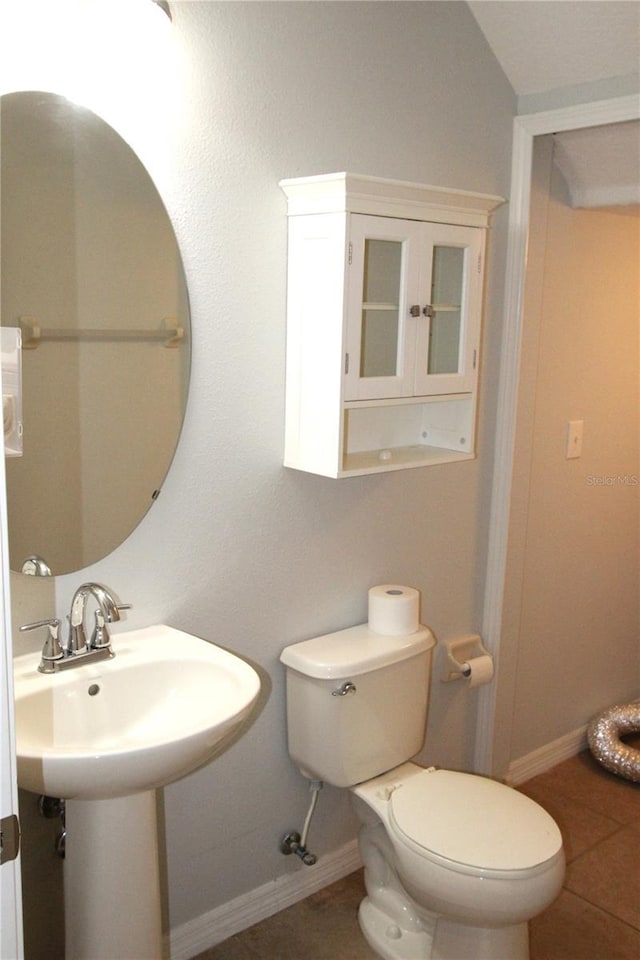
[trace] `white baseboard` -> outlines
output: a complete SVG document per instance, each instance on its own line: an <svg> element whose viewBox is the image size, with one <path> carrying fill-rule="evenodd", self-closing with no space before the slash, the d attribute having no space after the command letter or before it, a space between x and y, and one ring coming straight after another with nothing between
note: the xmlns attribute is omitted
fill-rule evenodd
<svg viewBox="0 0 640 960"><path fill-rule="evenodd" d="M356 839L328 855L319 859L316 865L307 867L300 864L300 869L281 876L172 930L169 939L169 951L164 952L174 960L187 960L225 940L237 933L303 899L359 868L362 864Z"/></svg>
<svg viewBox="0 0 640 960"><path fill-rule="evenodd" d="M506 782L514 786L524 782L546 771L557 764L578 754L587 747L586 725L549 743L510 763L506 777Z"/></svg>

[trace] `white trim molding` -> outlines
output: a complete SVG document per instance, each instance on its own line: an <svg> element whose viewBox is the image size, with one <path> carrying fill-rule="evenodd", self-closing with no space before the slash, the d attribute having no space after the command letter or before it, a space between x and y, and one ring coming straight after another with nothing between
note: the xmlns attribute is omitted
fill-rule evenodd
<svg viewBox="0 0 640 960"><path fill-rule="evenodd" d="M500 703L505 704L504 711L499 710L498 692L503 609L507 563L508 535L523 317L523 299L527 257L533 140L538 135L640 119L640 96L631 95L613 99L581 104L566 108L519 116L514 119L511 192L504 302L504 310L494 466L483 624L483 638L497 665L496 678L492 684L482 687L478 692L477 734L474 761L477 772L499 775L508 764L509 757L499 756L494 748L497 724L511 724L514 689L500 689ZM512 681L503 676L502 682L513 688Z"/></svg>
<svg viewBox="0 0 640 960"><path fill-rule="evenodd" d="M510 763L505 780L508 784L514 786L525 782L536 776L545 772L560 763L578 754L587 748L587 727L586 725L549 743Z"/></svg>
<svg viewBox="0 0 640 960"><path fill-rule="evenodd" d="M349 874L362 866L357 841L353 840L319 860L317 864L309 868L299 864L297 869L250 891L172 930L169 937L169 949L164 952L174 960L188 960L245 929L275 914Z"/></svg>

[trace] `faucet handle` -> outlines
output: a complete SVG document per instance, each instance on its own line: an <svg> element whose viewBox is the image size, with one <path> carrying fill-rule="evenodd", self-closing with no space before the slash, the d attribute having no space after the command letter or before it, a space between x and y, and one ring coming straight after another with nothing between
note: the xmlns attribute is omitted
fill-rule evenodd
<svg viewBox="0 0 640 960"><path fill-rule="evenodd" d="M48 673L55 671L54 663L64 658L64 652L59 641L59 630L61 623L60 619L56 618L52 618L21 625L20 630L24 632L46 626L48 629L47 637L43 645L41 662L38 668L40 672Z"/></svg>

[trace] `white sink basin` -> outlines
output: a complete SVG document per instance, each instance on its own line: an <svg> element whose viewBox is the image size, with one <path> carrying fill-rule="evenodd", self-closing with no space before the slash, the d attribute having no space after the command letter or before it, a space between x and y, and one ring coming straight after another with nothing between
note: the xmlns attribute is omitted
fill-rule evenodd
<svg viewBox="0 0 640 960"><path fill-rule="evenodd" d="M82 665L56 674L38 673L40 654L30 654L14 659L18 785L36 793L68 799L101 799L121 797L163 786L194 770L212 756L223 738L233 732L250 712L260 689L259 677L248 664L219 647L171 627L159 625L111 636L115 659Z"/></svg>

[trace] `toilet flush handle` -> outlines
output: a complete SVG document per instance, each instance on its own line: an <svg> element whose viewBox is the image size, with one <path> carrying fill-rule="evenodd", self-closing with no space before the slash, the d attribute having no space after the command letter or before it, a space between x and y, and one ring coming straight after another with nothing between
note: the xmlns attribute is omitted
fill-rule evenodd
<svg viewBox="0 0 640 960"><path fill-rule="evenodd" d="M350 681L346 681L340 688L336 690L332 691L331 695L343 697L357 692L357 689L354 683Z"/></svg>

